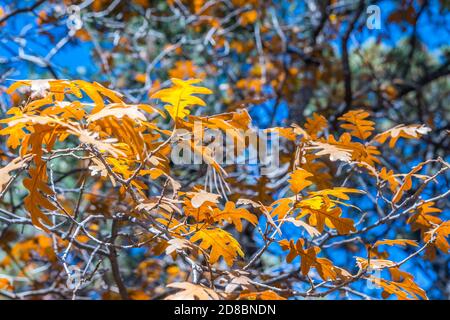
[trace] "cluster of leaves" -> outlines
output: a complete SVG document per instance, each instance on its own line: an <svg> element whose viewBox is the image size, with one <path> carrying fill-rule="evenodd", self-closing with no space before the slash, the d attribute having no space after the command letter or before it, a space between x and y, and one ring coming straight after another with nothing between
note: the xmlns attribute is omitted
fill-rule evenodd
<svg viewBox="0 0 450 320"><path fill-rule="evenodd" d="M448 255L450 224L442 218L436 204L447 198L449 190L423 200L422 191L447 171L450 167L442 158L425 160L406 173L396 173L380 160L381 148L389 141L389 148L396 148L399 139L418 139L432 130L423 124L399 125L377 134L369 113L363 110L348 111L339 118L343 132L337 137L330 131L327 119L316 113L303 126L275 127L266 130L283 138L280 170L284 176L277 189L291 189L274 201L264 196L269 185L262 180L260 189L238 190L246 186L234 174L238 165L224 166L215 159L209 146L200 145L194 140L196 123L200 122L204 131L222 130L245 142L244 131L251 128L251 119L245 108L210 116L190 115L194 107L207 105L199 95L212 94L195 79L183 80L173 78L171 86L153 93L152 97L165 103L161 106L146 104L128 104L121 94L100 84L77 80L27 80L15 82L7 93L25 89L28 99L8 111L9 117L1 121L8 152L1 155L10 162L0 170L1 221L3 225L0 244L6 255L1 264L8 276L0 281L0 294L13 299L47 295L69 297L96 295L103 298L142 299L156 298L177 299L282 299L304 297L326 297L338 291L368 299L367 294L351 287L358 283L373 282L381 286L383 299L393 295L400 299L427 299L426 292L416 284L412 275L400 269L403 264L420 258L433 259L438 252ZM170 153L174 146L182 144L203 159L204 165L192 169L201 175L205 166L208 173L203 186L171 162ZM366 257L357 257L353 265L338 266L324 254L324 248L364 242ZM390 224L398 220L412 230L420 230L420 239L365 239L369 230ZM264 260L272 246L279 246L287 252L285 269L279 274L268 273ZM376 189L347 186L348 178L343 181L336 180L336 171L350 167L349 173L362 177L365 184L373 183ZM382 245L419 247L400 261L389 260L388 252L378 251ZM362 209L352 201L356 197L375 199L378 214ZM21 225L42 231L37 237L16 241ZM81 270L80 282L69 288L64 281L71 276L71 266ZM126 256L141 248L141 263L126 261ZM297 238L287 238L283 229L287 224L296 229ZM262 246L251 247L252 237L259 237ZM310 285L304 290L295 289L298 282ZM430 166L433 173L422 173Z"/></svg>

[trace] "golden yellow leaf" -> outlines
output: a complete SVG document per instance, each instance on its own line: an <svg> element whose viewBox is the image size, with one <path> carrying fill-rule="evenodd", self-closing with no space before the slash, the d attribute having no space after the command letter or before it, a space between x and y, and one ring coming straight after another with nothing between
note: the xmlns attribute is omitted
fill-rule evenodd
<svg viewBox="0 0 450 320"><path fill-rule="evenodd" d="M298 218L309 215L309 224L316 227L319 232L323 232L325 226L336 229L339 234L347 234L356 231L353 220L349 218L345 218L341 217L342 210L338 207L335 207L331 201L321 197L313 197L313 198L302 200L297 206L302 209Z"/></svg>
<svg viewBox="0 0 450 320"><path fill-rule="evenodd" d="M202 81L199 79L192 79L184 81L176 78L171 78L173 86L169 88L160 90L153 94L150 98L156 98L168 104L164 107L174 120L187 116L191 112L187 108L195 105L204 106L207 104L203 100L193 95L196 94L211 94L212 91L204 87L192 86Z"/></svg>
<svg viewBox="0 0 450 320"><path fill-rule="evenodd" d="M345 200L349 200L351 198L346 194L349 193L354 193L363 194L366 192L356 189L352 188L340 187L335 187L331 189L324 189L319 191L311 192L310 195L313 196L333 196L337 198Z"/></svg>
<svg viewBox="0 0 450 320"><path fill-rule="evenodd" d="M189 241L194 242L201 241L199 246L205 250L211 249L209 257L210 264L215 264L222 256L228 266L232 266L238 255L242 257L244 256L244 254L239 243L233 238L231 234L219 228L215 228L213 229L201 229L194 234Z"/></svg>
<svg viewBox="0 0 450 320"><path fill-rule="evenodd" d="M311 183L313 182L306 180L309 178L313 176L313 174L312 174L307 171L303 169L299 168L299 169L294 170L292 174L290 176L290 180L288 180L290 184L291 190L296 194L300 193L303 189L313 184Z"/></svg>

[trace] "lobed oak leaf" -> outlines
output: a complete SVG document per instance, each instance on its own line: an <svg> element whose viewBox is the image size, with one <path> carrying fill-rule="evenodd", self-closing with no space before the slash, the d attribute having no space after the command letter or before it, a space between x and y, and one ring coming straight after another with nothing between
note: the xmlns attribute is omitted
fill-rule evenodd
<svg viewBox="0 0 450 320"><path fill-rule="evenodd" d="M248 199L239 199L236 203L236 204L241 205L250 205L254 208L259 209L267 219L267 223L271 225L277 232L281 237L282 233L279 227L272 218L278 214L278 212L273 212L275 211L273 207L274 206L280 203L285 199L283 198L282 198L273 203L270 207L265 207L262 203L253 201ZM293 201L292 199L288 199L289 202ZM284 217L285 213L283 216ZM256 219L255 222L257 221Z"/></svg>
<svg viewBox="0 0 450 320"><path fill-rule="evenodd" d="M221 197L219 194L211 193L202 190L199 192L190 192L186 195L191 196L192 196L191 201L192 207L197 209L201 207L205 202L210 202L208 203L216 204L219 202L219 198Z"/></svg>
<svg viewBox="0 0 450 320"><path fill-rule="evenodd" d="M331 144L333 146L337 148L351 153L351 160L360 163L359 165L368 165L372 166L376 163L380 163L380 161L377 157L380 153L376 147L370 145L352 141L352 137L347 131L340 136L338 140L335 139L334 136L330 135L327 140L327 144Z"/></svg>
<svg viewBox="0 0 450 320"><path fill-rule="evenodd" d="M304 169L313 174L313 175L309 180L313 182L317 187L318 190L323 189L330 188L332 184L332 177L329 171L330 169L325 162L314 154L305 154L299 166Z"/></svg>
<svg viewBox="0 0 450 320"><path fill-rule="evenodd" d="M91 83L83 80L73 80L71 82L85 92L94 103L95 104L91 114L97 113L105 107L104 97L107 97L111 102L116 103L123 104L122 98L122 94L110 89L106 88L100 84L96 82Z"/></svg>
<svg viewBox="0 0 450 320"><path fill-rule="evenodd" d="M411 229L414 231L419 230L423 233L441 224L442 220L434 215L434 214L442 212L442 210L433 206L436 204L433 202L425 202L421 204L417 207L417 212L412 215L412 216L408 218L407 223L411 225Z"/></svg>
<svg viewBox="0 0 450 320"><path fill-rule="evenodd" d="M386 131L375 136L373 140L377 141L381 143L385 143L390 138L389 147L394 148L399 138L415 139L419 138L423 135L428 134L432 129L425 125L413 124L415 125L399 125Z"/></svg>
<svg viewBox="0 0 450 320"><path fill-rule="evenodd" d="M278 127L274 127L276 128L271 128L265 129L265 132L274 133L278 134L279 136L284 138L290 141L295 141L297 136L294 132L292 128Z"/></svg>
<svg viewBox="0 0 450 320"><path fill-rule="evenodd" d="M385 300L392 294L396 295L399 300L417 300L420 298L427 300L428 299L424 290L419 287L411 278L407 278L400 282L391 281L384 279L374 277L370 277L369 279L383 288L382 296Z"/></svg>
<svg viewBox="0 0 450 320"><path fill-rule="evenodd" d="M165 108L174 120L181 119L190 114L190 110L186 108L196 105L203 106L207 105L203 100L193 95L196 94L211 94L212 91L204 87L198 87L192 85L203 81L199 79L182 80L175 78L171 79L173 85L170 88L159 90L150 97L159 99L167 104Z"/></svg>
<svg viewBox="0 0 450 320"><path fill-rule="evenodd" d="M447 240L450 234L450 221L445 221L435 228L425 233L424 239L422 239L426 242L433 241L434 246L436 247L443 252L447 254L448 254L450 250L450 246Z"/></svg>
<svg viewBox="0 0 450 320"><path fill-rule="evenodd" d="M388 268L396 266L396 263L390 260L382 259L370 259L370 263L367 259L359 257L356 257L356 262L358 266L361 270L369 269L369 268L373 270Z"/></svg>
<svg viewBox="0 0 450 320"><path fill-rule="evenodd" d="M3 190L3 187L10 181L11 177L10 173L15 170L22 168L32 159L29 157L23 158L19 157L14 159L4 167L0 169L0 194Z"/></svg>
<svg viewBox="0 0 450 320"><path fill-rule="evenodd" d="M353 220L349 218L345 218L341 217L342 210L338 207L334 207L333 203L325 198L317 197L313 197L315 198L302 200L297 206L302 209L298 218L309 215L309 224L316 227L319 232L323 232L325 226L336 229L339 234L347 234L356 231Z"/></svg>
<svg viewBox="0 0 450 320"><path fill-rule="evenodd" d="M83 80L74 80L45 79L41 80L25 80L17 81L10 86L7 91L9 94L16 90L22 86L29 86L32 93L32 98L37 97L48 97L53 98L57 101L63 101L65 94L72 94L79 98L82 98L82 92L85 92L94 103L94 107L91 113L95 113L101 110L105 106L104 97L108 98L111 102L118 103L123 103L121 94L117 92L107 88L96 82L91 83Z"/></svg>
<svg viewBox="0 0 450 320"><path fill-rule="evenodd" d="M397 203L403 196L405 192L405 191L409 191L412 187L412 177L422 169L424 165L424 162L417 164L408 174L407 173L400 187L394 195L393 199L392 200L393 203Z"/></svg>
<svg viewBox="0 0 450 320"><path fill-rule="evenodd" d="M278 219L282 219L290 212L292 208L292 204L295 202L295 198L282 198L272 203L268 210L270 211L270 216L274 217L278 216Z"/></svg>
<svg viewBox="0 0 450 320"><path fill-rule="evenodd" d="M174 252L193 248L192 244L188 240L180 238L173 238L167 242L168 245L165 250L166 254L169 254L167 255L174 253Z"/></svg>
<svg viewBox="0 0 450 320"><path fill-rule="evenodd" d="M86 114L85 106L88 105L82 103L78 101L69 102L65 101L55 101L53 105L41 111L40 114L44 116L57 116L63 119L81 121ZM33 101L26 106L30 108L35 101Z"/></svg>
<svg viewBox="0 0 450 320"><path fill-rule="evenodd" d="M24 201L24 207L30 214L32 222L36 227L48 232L49 230L43 223L51 227L52 222L42 210L41 208L53 211L57 208L47 199L46 195L51 195L54 193L47 184L46 168L45 163L39 163L37 167L29 169L30 178L23 179L23 184L26 189L28 189L29 193Z"/></svg>
<svg viewBox="0 0 450 320"><path fill-rule="evenodd" d="M417 242L415 240L405 239L396 239L388 240L390 239L386 239L384 240L380 240L376 242L373 246L375 248L382 245L387 245L391 246L396 245L403 246L410 245L416 247L418 246Z"/></svg>
<svg viewBox="0 0 450 320"><path fill-rule="evenodd" d="M250 274L244 271L237 270L235 271L226 271L223 276L224 277L220 279L220 283L225 287L225 293L230 294L236 291L241 290L255 290L255 286L253 285L251 280L249 277Z"/></svg>
<svg viewBox="0 0 450 320"><path fill-rule="evenodd" d="M368 112L361 109L357 110L353 110L346 113L342 116L337 119L344 121L349 122L341 125L342 128L350 130L351 135L360 139L364 140L371 136L375 123L367 119L370 115Z"/></svg>
<svg viewBox="0 0 450 320"><path fill-rule="evenodd" d="M323 116L318 114L315 111L312 116L313 117L308 117L304 126L305 127L305 131L312 137L310 138L316 139L319 133L328 126L328 121Z"/></svg>
<svg viewBox="0 0 450 320"><path fill-rule="evenodd" d="M284 251L289 250L288 254L286 257L286 261L289 263L293 261L299 255L301 259L301 270L302 274L306 276L309 272L311 267L317 264L317 254L321 251L319 247L311 247L304 249L304 239L300 239L295 242L292 240L289 241L285 240L281 240L279 243L281 247Z"/></svg>
<svg viewBox="0 0 450 320"><path fill-rule="evenodd" d="M261 206L261 204L254 201L250 199L241 198L236 201L236 205L250 205L254 208L260 208Z"/></svg>
<svg viewBox="0 0 450 320"><path fill-rule="evenodd" d="M8 126L0 130L0 135L8 135L6 143L7 146L15 149L20 146L22 141L27 135L27 124L28 120L24 120L25 116L26 116L20 108L14 107L7 111L7 115L8 114L12 115L12 117L0 120L0 123L6 123Z"/></svg>
<svg viewBox="0 0 450 320"><path fill-rule="evenodd" d="M176 212L179 214L183 213L180 210L176 204L180 202L175 200L162 196L159 197L154 197L141 201L141 203L136 206L136 210L140 211L144 211L150 214L151 214L153 210L158 209L160 208L165 210L167 212L172 214L172 213Z"/></svg>
<svg viewBox="0 0 450 320"><path fill-rule="evenodd" d="M166 297L165 300L218 300L223 299L221 295L213 290L202 285L193 284L188 282L177 282L166 285L170 288L181 289L176 293L172 294Z"/></svg>
<svg viewBox="0 0 450 320"><path fill-rule="evenodd" d="M289 250L286 260L289 263L298 256L301 258L301 271L304 276L308 275L311 267L315 268L322 279L326 281L328 280L347 279L352 276L344 269L334 266L332 262L325 258L320 258L316 256L321 252L321 248L312 246L308 248L304 248L306 242L302 239L298 239L297 242L284 240L279 241L281 247L284 251Z"/></svg>
<svg viewBox="0 0 450 320"><path fill-rule="evenodd" d="M310 195L313 196L333 196L337 198L345 200L349 200L351 198L346 194L348 193L352 193L365 194L365 192L357 189L352 188L340 187L333 187L335 188L328 189L324 189L319 191L311 192Z"/></svg>
<svg viewBox="0 0 450 320"><path fill-rule="evenodd" d="M125 116L135 121L146 121L146 117L139 109L138 105L129 105L114 103L115 104L110 104L106 106L98 112L91 115L87 118L88 123L93 122L107 117L111 117L119 119L123 118Z"/></svg>
<svg viewBox="0 0 450 320"><path fill-rule="evenodd" d="M306 180L314 175L303 169L299 168L299 169L294 170L290 176L290 180L287 181L290 183L291 190L296 194L300 193L303 189L313 184L311 183L313 182Z"/></svg>
<svg viewBox="0 0 450 320"><path fill-rule="evenodd" d="M386 171L388 170L384 167L380 170L379 177L383 180L388 182L391 192L395 193L397 189L400 184L399 180L396 177L396 176L392 170Z"/></svg>
<svg viewBox="0 0 450 320"><path fill-rule="evenodd" d="M162 211L158 212L161 217L154 219L166 228L166 229L172 231L170 232L176 234L180 235L184 235L188 233L189 231L187 227L184 223L175 218L174 217L173 213L168 214Z"/></svg>
<svg viewBox="0 0 450 320"><path fill-rule="evenodd" d="M227 201L223 210L217 208L214 210L213 219L219 222L226 221L233 224L238 232L242 232L242 224L241 220L243 219L249 222L253 225L256 225L258 221L258 218L247 210L243 208L236 208L235 203L231 202L232 201Z"/></svg>
<svg viewBox="0 0 450 320"><path fill-rule="evenodd" d="M126 156L125 152L118 148L118 144L116 144L117 140L116 138L110 138L102 140L98 139L99 135L98 133L88 131L88 130L76 127L71 127L68 132L79 137L80 142L93 146L101 152L107 152L112 156L116 158L120 156Z"/></svg>
<svg viewBox="0 0 450 320"><path fill-rule="evenodd" d="M317 258L317 263L315 264L315 268L322 279L326 281L331 280L331 281L340 280L344 280L351 279L352 275L347 271L346 270L333 265L332 261L328 259L324 258Z"/></svg>
<svg viewBox="0 0 450 320"><path fill-rule="evenodd" d="M312 143L311 141L311 146L306 149L313 150L320 150L314 154L317 156L322 156L324 155L329 156L330 161L337 161L350 162L352 158L352 151L347 149L341 148L332 144L317 141L313 141Z"/></svg>
<svg viewBox="0 0 450 320"><path fill-rule="evenodd" d="M242 257L244 256L244 254L239 243L233 238L231 234L219 228L215 228L213 229L201 229L196 232L190 239L191 242L201 241L199 245L202 249L206 250L211 249L209 256L209 260L211 264L216 263L222 256L228 266L232 266L238 255Z"/></svg>

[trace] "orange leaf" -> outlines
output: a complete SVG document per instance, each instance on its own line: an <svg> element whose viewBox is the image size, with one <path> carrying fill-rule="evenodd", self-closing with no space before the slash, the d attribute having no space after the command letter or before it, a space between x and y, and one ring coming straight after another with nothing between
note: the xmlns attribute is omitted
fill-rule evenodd
<svg viewBox="0 0 450 320"><path fill-rule="evenodd" d="M291 180L287 180L290 182L291 189L296 195L300 192L305 188L313 184L311 183L313 182L306 180L309 178L313 176L313 174L312 174L307 171L303 169L299 168L294 171L293 172L290 176Z"/></svg>

